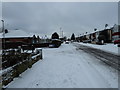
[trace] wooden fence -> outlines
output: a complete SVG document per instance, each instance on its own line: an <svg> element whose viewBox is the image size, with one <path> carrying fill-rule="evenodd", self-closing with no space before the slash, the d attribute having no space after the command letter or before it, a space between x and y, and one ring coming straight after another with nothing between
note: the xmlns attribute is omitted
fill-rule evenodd
<svg viewBox="0 0 120 90"><path fill-rule="evenodd" d="M4 67L4 69L2 71L2 75L1 74L0 76L2 76L2 80L1 79L2 85L3 87L12 81L14 81L12 80L16 77L19 77L20 74L29 68L31 68L34 63L41 59L42 59L42 49L38 49L39 52L35 53L35 52L30 54L22 53L23 54L19 53L16 51L14 53L11 57L7 56L12 52L10 50L9 54L7 51L7 55L4 55L3 59L4 58L6 57L7 59L7 61L3 60L5 61L2 63ZM21 54L21 59L19 58L21 60L18 60L17 55L19 56L19 54ZM13 60L9 60L14 58L15 62L13 64Z"/></svg>

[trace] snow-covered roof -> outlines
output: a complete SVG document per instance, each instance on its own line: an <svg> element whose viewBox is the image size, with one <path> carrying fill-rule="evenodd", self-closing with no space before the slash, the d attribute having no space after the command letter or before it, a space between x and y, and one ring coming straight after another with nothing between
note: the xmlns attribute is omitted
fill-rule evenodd
<svg viewBox="0 0 120 90"><path fill-rule="evenodd" d="M110 29L114 26L107 26L106 29Z"/></svg>
<svg viewBox="0 0 120 90"><path fill-rule="evenodd" d="M90 32L87 32L87 34L86 33L82 36L92 34L97 32L102 31L107 29L111 29L113 27L111 26L107 27L106 28L102 30L98 30Z"/></svg>
<svg viewBox="0 0 120 90"><path fill-rule="evenodd" d="M24 37L31 37L33 36L28 33L22 30L8 30L8 33L5 34L5 38L14 38L17 37L15 38ZM0 37L1 37L1 36L0 35Z"/></svg>
<svg viewBox="0 0 120 90"><path fill-rule="evenodd" d="M38 35L40 38L39 34L30 32L26 32L25 30L8 30L8 33L5 33L5 38L14 38L27 37L33 37L34 34L37 38ZM0 32L0 38L3 38L3 32Z"/></svg>
<svg viewBox="0 0 120 90"><path fill-rule="evenodd" d="M29 33L29 34L32 38L34 34L36 37L40 35L36 33Z"/></svg>

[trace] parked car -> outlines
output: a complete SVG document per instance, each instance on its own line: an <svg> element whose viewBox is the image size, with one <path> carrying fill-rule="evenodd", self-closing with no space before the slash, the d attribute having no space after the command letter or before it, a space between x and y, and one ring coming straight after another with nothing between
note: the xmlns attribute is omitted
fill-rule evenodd
<svg viewBox="0 0 120 90"><path fill-rule="evenodd" d="M83 43L91 43L91 40L84 40Z"/></svg>
<svg viewBox="0 0 120 90"><path fill-rule="evenodd" d="M115 39L114 44L120 44L120 40L116 40Z"/></svg>
<svg viewBox="0 0 120 90"><path fill-rule="evenodd" d="M69 44L69 41L65 41L65 44Z"/></svg>
<svg viewBox="0 0 120 90"><path fill-rule="evenodd" d="M56 46L53 44L49 44L49 48L54 48Z"/></svg>

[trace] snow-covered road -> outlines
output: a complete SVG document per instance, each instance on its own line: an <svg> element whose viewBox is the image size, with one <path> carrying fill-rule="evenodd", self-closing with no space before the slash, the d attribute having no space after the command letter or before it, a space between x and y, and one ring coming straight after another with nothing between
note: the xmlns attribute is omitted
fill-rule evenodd
<svg viewBox="0 0 120 90"><path fill-rule="evenodd" d="M63 44L58 48L44 48L43 51L43 57L44 59L39 61L33 65L34 66L30 69L21 74L21 77L17 78L6 87L8 88L117 88L118 86L118 72L114 69L108 66L99 60L95 60L98 59L86 53L81 50L76 50L76 48L74 45L70 44Z"/></svg>
<svg viewBox="0 0 120 90"><path fill-rule="evenodd" d="M100 60L107 64L108 65L120 71L120 67L118 66L120 66L119 62L120 58L120 56L117 55L106 51L91 47L77 43L73 44L76 46L77 50L82 50L87 53L97 58L99 59L97 60ZM100 44L100 46L101 46L101 45Z"/></svg>

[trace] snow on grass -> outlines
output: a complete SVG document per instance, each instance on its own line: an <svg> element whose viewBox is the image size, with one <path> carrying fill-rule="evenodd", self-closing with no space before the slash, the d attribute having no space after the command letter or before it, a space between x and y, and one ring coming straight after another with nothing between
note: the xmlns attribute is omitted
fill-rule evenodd
<svg viewBox="0 0 120 90"><path fill-rule="evenodd" d="M21 74L21 77L19 78L14 79L14 81L10 83L10 84L5 87L10 88L117 88L118 86L118 81L117 71L104 64L100 61L86 53L81 50L76 50L75 46L74 46L71 44L64 44L60 46L62 47L56 48L44 48L43 51L43 60L41 60L34 64L32 68L28 70Z"/></svg>
<svg viewBox="0 0 120 90"><path fill-rule="evenodd" d="M88 46L102 50L108 52L118 55L118 49L117 45L111 44L100 45L87 43L78 43L80 44Z"/></svg>

